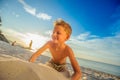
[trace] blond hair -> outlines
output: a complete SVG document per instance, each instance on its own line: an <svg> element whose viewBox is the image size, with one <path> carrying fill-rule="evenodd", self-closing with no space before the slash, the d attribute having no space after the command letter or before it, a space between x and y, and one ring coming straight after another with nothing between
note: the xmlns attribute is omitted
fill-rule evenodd
<svg viewBox="0 0 120 80"><path fill-rule="evenodd" d="M68 36L70 36L72 32L72 28L71 27L68 23L61 19L57 19L54 23L54 25L53 23L54 27L59 26L57 25L61 25L64 29Z"/></svg>

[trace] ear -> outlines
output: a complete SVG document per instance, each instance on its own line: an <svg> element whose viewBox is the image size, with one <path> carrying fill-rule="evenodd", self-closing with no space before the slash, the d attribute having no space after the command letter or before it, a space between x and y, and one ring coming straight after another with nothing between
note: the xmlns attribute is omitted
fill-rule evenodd
<svg viewBox="0 0 120 80"><path fill-rule="evenodd" d="M67 41L70 37L69 34L66 38Z"/></svg>

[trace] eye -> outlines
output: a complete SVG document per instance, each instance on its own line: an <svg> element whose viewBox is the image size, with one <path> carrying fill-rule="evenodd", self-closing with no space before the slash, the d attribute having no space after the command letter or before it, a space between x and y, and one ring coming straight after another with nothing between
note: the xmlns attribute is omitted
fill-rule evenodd
<svg viewBox="0 0 120 80"><path fill-rule="evenodd" d="M57 32L57 34L62 34L59 32Z"/></svg>

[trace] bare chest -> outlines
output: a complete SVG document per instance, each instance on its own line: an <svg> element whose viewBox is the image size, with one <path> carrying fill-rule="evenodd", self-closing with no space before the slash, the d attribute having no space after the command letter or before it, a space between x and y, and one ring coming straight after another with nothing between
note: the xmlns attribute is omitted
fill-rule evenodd
<svg viewBox="0 0 120 80"><path fill-rule="evenodd" d="M61 63L65 63L67 55L65 49L61 50L63 49L59 50L55 50L54 48L51 48L50 50L52 57L53 58L55 62Z"/></svg>

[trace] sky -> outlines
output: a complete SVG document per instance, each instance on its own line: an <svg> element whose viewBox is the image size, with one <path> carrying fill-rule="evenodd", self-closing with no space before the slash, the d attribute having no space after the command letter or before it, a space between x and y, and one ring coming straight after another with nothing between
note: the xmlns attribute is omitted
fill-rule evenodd
<svg viewBox="0 0 120 80"><path fill-rule="evenodd" d="M31 39L32 41L33 39L33 49L37 49L41 47L44 43L51 39L51 35L53 28L53 23L56 19L60 18L64 20L70 24L72 28L72 33L71 37L66 43L70 45L74 52L76 57L96 61L112 64L120 66L120 58L119 60L120 54L120 50L119 52L120 46L120 1L118 0L0 0L0 14L2 22L2 26L0 28L7 38L12 41L17 41L17 43L24 45L28 45Z"/></svg>

